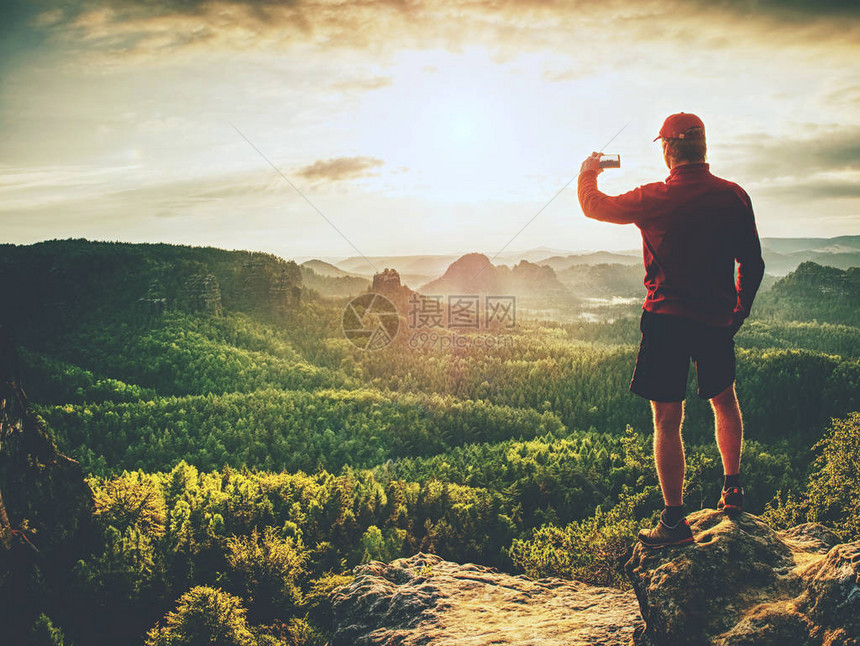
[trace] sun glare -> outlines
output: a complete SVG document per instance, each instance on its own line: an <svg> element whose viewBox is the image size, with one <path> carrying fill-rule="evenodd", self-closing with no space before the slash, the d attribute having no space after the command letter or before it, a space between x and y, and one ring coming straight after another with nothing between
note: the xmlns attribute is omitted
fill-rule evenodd
<svg viewBox="0 0 860 646"><path fill-rule="evenodd" d="M368 98L357 121L369 125L363 135L363 143L391 165L410 169L403 179L416 187L425 187L437 199L473 199L522 174L522 165L519 161L523 128L518 124L527 112L510 79L510 72L490 59L484 50L470 50L457 55L445 52L417 53L404 57L396 69L392 86Z"/></svg>

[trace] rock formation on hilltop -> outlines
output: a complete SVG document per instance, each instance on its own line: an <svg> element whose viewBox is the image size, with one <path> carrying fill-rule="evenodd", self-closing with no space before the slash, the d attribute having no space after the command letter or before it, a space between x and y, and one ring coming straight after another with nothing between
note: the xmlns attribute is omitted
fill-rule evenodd
<svg viewBox="0 0 860 646"><path fill-rule="evenodd" d="M180 301L181 305L190 312L201 313L217 316L222 315L222 302L219 282L215 276L210 273L199 273L189 277L183 285Z"/></svg>
<svg viewBox="0 0 860 646"><path fill-rule="evenodd" d="M373 275L372 283L366 292L381 294L393 304L400 316L406 318L413 305L409 304L421 296L407 286L402 284L398 271L392 268L385 268L384 270Z"/></svg>
<svg viewBox="0 0 860 646"><path fill-rule="evenodd" d="M535 580L472 564L461 565L424 553L386 563L374 562L355 568L355 580L333 592L333 646L409 645L470 646L508 645L529 646L619 645L656 646L860 646L860 542L839 545L837 537L820 525L807 524L776 533L758 518L746 513L734 519L714 510L701 510L688 516L697 541L693 545L655 550L635 546L626 568L635 591L624 592L553 578Z"/></svg>
<svg viewBox="0 0 860 646"><path fill-rule="evenodd" d="M634 594L553 578L533 580L521 575L515 576L484 566L452 563L435 555L419 553L411 557L396 560L388 564L374 561L356 568L356 577L351 584L335 591L332 598L335 634L332 646L419 645L458 646L511 645L620 646L628 644L640 620Z"/></svg>
<svg viewBox="0 0 860 646"><path fill-rule="evenodd" d="M369 291L382 294L392 300L406 300L416 293L408 287L402 284L398 271L392 268L386 268L382 271L373 275L371 287L370 286Z"/></svg>
<svg viewBox="0 0 860 646"><path fill-rule="evenodd" d="M470 253L464 255L449 265L443 276L428 283L419 288L422 294L463 294L498 293L501 287L497 273L498 268L494 266L486 255L479 253Z"/></svg>
<svg viewBox="0 0 860 646"><path fill-rule="evenodd" d="M302 277L298 266L294 261L285 262L279 259L272 259L262 254L258 254L242 265L240 285L241 296L236 299L239 302L252 307L262 304L273 314L284 315L299 305L301 299Z"/></svg>
<svg viewBox="0 0 860 646"><path fill-rule="evenodd" d="M626 568L638 598L647 629L638 633L637 644L659 646L700 646L712 644L723 646L858 646L860 642L860 542L837 545L838 539L821 525L807 524L776 533L755 516L746 513L734 519L714 510L701 510L688 516L695 538L695 545L650 551L637 544Z"/></svg>
<svg viewBox="0 0 860 646"><path fill-rule="evenodd" d="M549 265L540 265L524 260L512 267L505 265L494 266L488 257L479 253L471 253L463 256L449 266L444 275L422 286L420 290L423 295L479 295L482 300L486 296L510 299L515 299L517 309L542 315L549 311L570 311L578 305L579 299L564 285L560 282L554 270Z"/></svg>
<svg viewBox="0 0 860 646"><path fill-rule="evenodd" d="M501 282L509 287L510 291L516 294L530 295L536 292L545 297L564 298L572 298L565 287L558 279L555 271L549 265L539 265L526 260L522 260L510 270L510 277L507 276L507 266L500 267Z"/></svg>

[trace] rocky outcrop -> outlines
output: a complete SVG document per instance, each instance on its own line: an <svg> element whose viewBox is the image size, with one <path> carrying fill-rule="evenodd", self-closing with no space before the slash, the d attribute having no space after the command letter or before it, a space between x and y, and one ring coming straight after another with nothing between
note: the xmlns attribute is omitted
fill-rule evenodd
<svg viewBox="0 0 860 646"><path fill-rule="evenodd" d="M388 564L375 561L355 568L356 579L333 593L334 646L363 646L396 644L400 646L434 645L443 646L526 645L605 646L630 644L635 628L641 623L634 593L589 586L578 582L553 578L535 579L502 573L492 568L469 563L462 565L444 560L435 555L419 553L411 557L396 560Z"/></svg>
<svg viewBox="0 0 860 646"><path fill-rule="evenodd" d="M222 305L220 285L216 277L210 273L199 273L188 278L184 283L180 300L180 304L183 309L196 313L202 313L217 316L222 315Z"/></svg>
<svg viewBox="0 0 860 646"><path fill-rule="evenodd" d="M398 271L392 268L386 268L382 271L373 275L372 282L369 292L380 294L386 297L395 307L400 315L405 317L413 309L415 300L421 296L402 283Z"/></svg>
<svg viewBox="0 0 860 646"><path fill-rule="evenodd" d="M442 276L422 286L419 291L424 294L473 294L500 293L500 288L497 269L486 255L479 253L469 253L461 257L451 264Z"/></svg>
<svg viewBox="0 0 860 646"><path fill-rule="evenodd" d="M160 281L156 279L151 282L145 295L138 299L136 303L138 312L147 317L160 317L166 312L169 301L167 297L166 290Z"/></svg>
<svg viewBox="0 0 860 646"><path fill-rule="evenodd" d="M494 266L486 255L476 253L465 255L450 265L443 276L422 286L421 292L427 294L478 294L515 295L521 298L571 298L569 292L559 281L554 270L549 265L540 265L523 260L512 268L506 265Z"/></svg>
<svg viewBox="0 0 860 646"><path fill-rule="evenodd" d="M418 291L427 296L438 295L448 297L457 304L457 308L467 308L466 321L471 323L472 317L469 313L477 308L482 327L498 330L515 327L516 312L526 312L539 317L572 315L580 302L558 279L555 272L549 265L539 265L523 260L512 268L506 265L494 266L488 257L479 253L471 253L463 256L449 266L444 275L423 285ZM468 304L468 295L476 295L475 305ZM455 320L463 320L461 316L452 312ZM452 327L472 327L458 324ZM508 314L501 315L502 310L506 310ZM499 321L500 314L504 320Z"/></svg>
<svg viewBox="0 0 860 646"><path fill-rule="evenodd" d="M274 261L266 257L251 260L243 264L241 272L241 285L237 301L254 306L264 303L270 312L277 315L285 315L298 306L301 298L302 284L301 271L295 262L278 260Z"/></svg>
<svg viewBox="0 0 860 646"><path fill-rule="evenodd" d="M805 524L783 532L775 532L757 517L747 514L732 518L713 510L702 510L687 516L696 538L693 545L649 551L637 545L625 568L634 587L645 623L645 630L638 631L636 644L655 646L754 646L860 646L860 542L837 545L838 538L820 525Z"/></svg>
<svg viewBox="0 0 860 646"><path fill-rule="evenodd" d="M860 542L841 544L833 533L818 524L805 524L779 533L748 513L732 518L714 510L702 510L687 516L695 535L695 544L650 551L636 545L625 568L635 591L625 592L553 578L535 580L472 564L460 565L423 552L385 564L376 561L354 568L355 580L332 593L334 646L511 645L762 646L860 646Z"/></svg>
<svg viewBox="0 0 860 646"><path fill-rule="evenodd" d="M374 274L370 291L386 294L397 294L404 289L398 272L392 268L386 268L381 272Z"/></svg>
<svg viewBox="0 0 860 646"><path fill-rule="evenodd" d="M511 269L509 283L514 293L528 294L538 289L548 296L562 297L568 295L567 289L560 283L554 270L549 265L540 265L522 260Z"/></svg>

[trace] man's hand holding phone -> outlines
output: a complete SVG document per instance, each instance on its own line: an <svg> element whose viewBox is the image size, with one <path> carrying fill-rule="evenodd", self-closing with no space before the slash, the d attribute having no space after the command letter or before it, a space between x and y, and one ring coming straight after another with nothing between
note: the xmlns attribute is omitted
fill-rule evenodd
<svg viewBox="0 0 860 646"><path fill-rule="evenodd" d="M598 174L604 171L600 166L601 153L594 152L582 162L580 173L588 171L594 171Z"/></svg>

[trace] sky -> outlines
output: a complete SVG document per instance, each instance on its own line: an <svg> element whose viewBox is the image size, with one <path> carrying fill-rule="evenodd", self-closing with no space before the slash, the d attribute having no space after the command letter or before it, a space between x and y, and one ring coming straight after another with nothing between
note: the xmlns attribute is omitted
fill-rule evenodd
<svg viewBox="0 0 860 646"><path fill-rule="evenodd" d="M668 176L658 143L652 141L666 115L681 111L697 113L705 122L711 171L744 187L752 198L761 237L860 235L860 3L855 1L757 0L461 0L454 2L411 0L126 0L4 1L0 11L0 242L22 244L57 238L179 243L268 251L287 258L493 252L544 247L573 250L637 248L640 239L637 229L586 220L577 202L574 182L582 160L594 150L621 154L622 165L599 176L600 188L613 195Z"/></svg>

